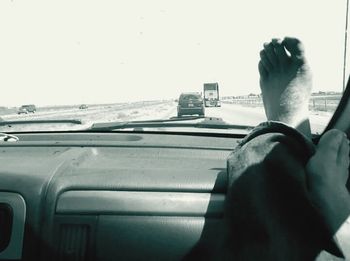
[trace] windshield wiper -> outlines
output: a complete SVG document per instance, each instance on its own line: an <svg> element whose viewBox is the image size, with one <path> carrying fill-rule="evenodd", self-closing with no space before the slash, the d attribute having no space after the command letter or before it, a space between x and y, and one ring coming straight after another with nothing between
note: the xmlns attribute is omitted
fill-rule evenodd
<svg viewBox="0 0 350 261"><path fill-rule="evenodd" d="M0 121L0 126L22 125L25 124L62 124L66 123L75 124L82 124L82 122L81 120L71 119L66 119L58 120L60 119L49 120L51 119L45 120L42 119L38 120L22 120L4 121Z"/></svg>
<svg viewBox="0 0 350 261"><path fill-rule="evenodd" d="M141 130L144 128L156 128L179 127L206 128L215 129L238 129L249 130L255 127L252 126L231 124L224 122L221 118L209 117L202 117L194 116L196 117L173 118L165 120L134 121L124 122L116 122L96 123L91 126L87 131L108 131L124 129L136 128L137 130Z"/></svg>
<svg viewBox="0 0 350 261"><path fill-rule="evenodd" d="M19 141L19 138L17 136L10 134L4 133L0 133L0 141L11 142L15 142Z"/></svg>

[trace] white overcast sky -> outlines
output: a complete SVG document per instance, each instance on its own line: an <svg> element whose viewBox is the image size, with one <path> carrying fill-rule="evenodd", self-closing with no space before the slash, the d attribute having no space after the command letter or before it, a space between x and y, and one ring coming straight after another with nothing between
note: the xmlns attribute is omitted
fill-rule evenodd
<svg viewBox="0 0 350 261"><path fill-rule="evenodd" d="M0 0L0 86L2 90L0 97L0 106L17 106L21 104L32 103L40 105L123 102L127 101L177 98L182 91L201 91L204 82L219 82L221 95L236 95L252 93L260 93L257 66L262 43L274 37L297 36L305 43L307 56L314 72L314 91L323 90L341 91L342 85L346 0L294 0L290 1L276 0L243 0L239 1L231 0L194 1L188 0L126 0L122 1L56 0Z"/></svg>

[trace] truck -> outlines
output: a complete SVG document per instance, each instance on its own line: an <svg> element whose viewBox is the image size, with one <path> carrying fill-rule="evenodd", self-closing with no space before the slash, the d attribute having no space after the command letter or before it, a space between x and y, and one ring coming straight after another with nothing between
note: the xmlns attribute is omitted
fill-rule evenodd
<svg viewBox="0 0 350 261"><path fill-rule="evenodd" d="M204 91L203 89L204 97L204 103L205 107L221 107L221 103L219 97L219 87L218 83L204 83Z"/></svg>

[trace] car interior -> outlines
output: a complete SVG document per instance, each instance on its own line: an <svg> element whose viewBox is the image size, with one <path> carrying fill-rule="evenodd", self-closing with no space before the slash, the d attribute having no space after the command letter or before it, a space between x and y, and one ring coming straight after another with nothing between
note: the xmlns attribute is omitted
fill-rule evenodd
<svg viewBox="0 0 350 261"><path fill-rule="evenodd" d="M195 133L155 133L142 131L106 132L101 131L85 132L74 131L70 132L13 133L0 143L0 223L1 229L0 260L180 260L193 248L200 238L205 223L209 239L215 241L216 232L222 221L226 187L226 158L245 135L239 134L216 135L211 133L199 135ZM350 124L348 117L350 88L348 85L337 110L327 129L337 126L344 131L348 131Z"/></svg>
<svg viewBox="0 0 350 261"><path fill-rule="evenodd" d="M54 2L10 0L0 2L0 28L3 35L0 47L0 84L4 91L0 101L0 260L46 261L181 260L205 237L206 246L215 245L224 221L224 205L228 186L227 163L228 157L254 127L266 119L260 86L258 64L264 41L271 41L272 37L296 36L305 43L307 56L314 71L314 88L309 103L312 138L315 145L326 131L336 127L350 135L350 79L340 87L339 80L349 74L350 67L346 63L348 9L343 11L349 0L329 2L299 0L298 4L278 1L166 1L162 0L130 2L126 1L59 1ZM206 107L203 83L216 83L216 105ZM182 103L181 94L196 96ZM24 104L32 106L32 110L20 108ZM350 178L347 184L350 192Z"/></svg>

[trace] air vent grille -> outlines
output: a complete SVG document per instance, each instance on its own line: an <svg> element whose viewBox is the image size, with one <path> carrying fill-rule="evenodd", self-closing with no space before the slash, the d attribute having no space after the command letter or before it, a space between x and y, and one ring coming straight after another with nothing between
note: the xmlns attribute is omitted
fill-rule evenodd
<svg viewBox="0 0 350 261"><path fill-rule="evenodd" d="M87 255L88 245L89 245L90 229L89 225L81 224L60 224L59 234L58 251L57 260L61 261L67 261L65 260L74 261L84 261L88 259Z"/></svg>
<svg viewBox="0 0 350 261"><path fill-rule="evenodd" d="M12 229L13 217L13 211L10 205L5 203L0 203L0 232L1 230L0 237L0 252L7 248L10 241Z"/></svg>

